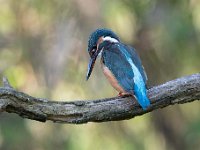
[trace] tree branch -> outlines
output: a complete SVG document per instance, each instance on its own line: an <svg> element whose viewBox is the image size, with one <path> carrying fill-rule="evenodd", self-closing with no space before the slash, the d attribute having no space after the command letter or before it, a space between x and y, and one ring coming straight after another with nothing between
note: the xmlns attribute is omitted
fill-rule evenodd
<svg viewBox="0 0 200 150"><path fill-rule="evenodd" d="M90 122L97 122L114 121L121 120L130 119L136 116L142 115L157 109L176 104L181 104L190 102L200 99L200 74L194 74L194 75L182 77L151 88L148 91L148 96L151 101L151 106L146 110L142 110L142 109L133 97L118 97L96 100L75 101L69 102L62 102L50 101L46 99L32 97L24 93L19 92L12 88L6 78L3 79L4 87L0 87L0 111L2 112L15 113L22 117L43 122L50 120L56 122L69 123L78 124Z"/></svg>

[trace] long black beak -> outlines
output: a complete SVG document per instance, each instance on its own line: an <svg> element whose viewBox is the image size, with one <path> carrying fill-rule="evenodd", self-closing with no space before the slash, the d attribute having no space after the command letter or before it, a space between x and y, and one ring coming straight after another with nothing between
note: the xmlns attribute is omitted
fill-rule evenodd
<svg viewBox="0 0 200 150"><path fill-rule="evenodd" d="M99 50L97 49L96 51L91 57L90 61L88 65L88 69L86 77L86 80L88 80L91 74L95 64L96 59L101 50Z"/></svg>

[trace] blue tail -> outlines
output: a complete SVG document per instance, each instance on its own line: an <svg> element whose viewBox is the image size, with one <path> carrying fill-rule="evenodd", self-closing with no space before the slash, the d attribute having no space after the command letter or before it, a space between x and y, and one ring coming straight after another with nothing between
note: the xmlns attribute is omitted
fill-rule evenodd
<svg viewBox="0 0 200 150"><path fill-rule="evenodd" d="M150 105L150 101L147 96L146 89L147 88L142 88L140 87L139 89L137 85L133 86L135 87L134 90L134 94L138 102L141 106L143 109L144 110L146 110L149 105Z"/></svg>

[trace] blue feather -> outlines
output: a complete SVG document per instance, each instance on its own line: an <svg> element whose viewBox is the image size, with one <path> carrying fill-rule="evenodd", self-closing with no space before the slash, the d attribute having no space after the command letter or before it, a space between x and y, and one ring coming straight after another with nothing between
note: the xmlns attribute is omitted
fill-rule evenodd
<svg viewBox="0 0 200 150"><path fill-rule="evenodd" d="M150 104L150 102L147 96L146 91L146 78L145 73L141 64L139 57L134 52L132 48L132 52L130 52L130 48L120 43L111 43L113 44L104 45L104 49L102 55L104 64L106 65L113 74L119 83L123 88L125 91L131 93L129 94L134 94L138 102L142 107L144 109L146 109Z"/></svg>
<svg viewBox="0 0 200 150"><path fill-rule="evenodd" d="M121 49L120 49L125 56L127 61L128 61L131 66L134 73L134 93L140 105L141 105L143 109L146 109L150 104L150 102L148 98L147 99L146 90L146 86L143 78L141 74L141 72L139 72L139 70L133 62L132 58L131 60L131 55L128 53L126 49L122 47Z"/></svg>
<svg viewBox="0 0 200 150"><path fill-rule="evenodd" d="M150 105L150 102L148 98L146 93L146 89L143 87L139 87L136 83L134 86L134 93L136 98L138 102L142 107L144 110Z"/></svg>

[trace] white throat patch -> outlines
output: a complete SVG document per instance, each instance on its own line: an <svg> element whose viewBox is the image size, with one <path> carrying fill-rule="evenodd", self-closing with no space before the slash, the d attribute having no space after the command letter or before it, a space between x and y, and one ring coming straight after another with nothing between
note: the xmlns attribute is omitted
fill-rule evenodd
<svg viewBox="0 0 200 150"><path fill-rule="evenodd" d="M116 40L118 39L112 38L109 36L105 36L107 37L103 37L103 41L109 41L113 43L118 43L120 41Z"/></svg>

